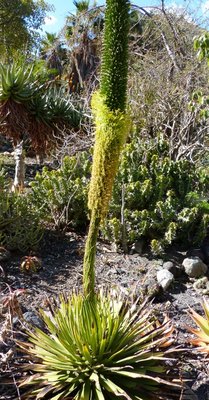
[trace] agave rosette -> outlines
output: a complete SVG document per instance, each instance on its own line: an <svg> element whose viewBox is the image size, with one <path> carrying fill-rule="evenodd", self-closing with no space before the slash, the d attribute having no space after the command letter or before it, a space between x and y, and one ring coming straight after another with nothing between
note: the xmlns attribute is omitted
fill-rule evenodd
<svg viewBox="0 0 209 400"><path fill-rule="evenodd" d="M191 317L196 324L198 328L199 329L188 327L188 330L196 336L197 337L190 340L190 341L194 346L198 346L198 350L207 354L208 356L209 352L209 306L208 302L204 299L203 300L202 306L205 314L205 318L190 308L190 309L189 313Z"/></svg>
<svg viewBox="0 0 209 400"><path fill-rule="evenodd" d="M0 64L0 102L4 103L10 100L12 100L17 103L25 103L33 97L37 91L37 84L36 84L33 72L33 66L29 66L21 65L13 63L12 65L3 66L3 64Z"/></svg>
<svg viewBox="0 0 209 400"><path fill-rule="evenodd" d="M134 400L166 399L166 387L170 389L171 383L165 379L165 374L168 368L165 361L171 357L169 347L172 342L172 336L173 328L169 319L162 324L157 324L151 316L148 307L144 304L139 308L136 302L131 304L119 293L104 294L100 292L93 303L86 299L80 294L73 294L67 299L63 297L58 308L53 311L51 317L42 311L42 315L48 331L47 333L37 328L34 333L29 333L31 343L20 343L20 346L33 358L34 364L27 364L25 368L32 370L34 374L25 379L20 386L30 385L22 398L33 399L49 398L53 400L64 399L87 400L102 400L119 398Z"/></svg>

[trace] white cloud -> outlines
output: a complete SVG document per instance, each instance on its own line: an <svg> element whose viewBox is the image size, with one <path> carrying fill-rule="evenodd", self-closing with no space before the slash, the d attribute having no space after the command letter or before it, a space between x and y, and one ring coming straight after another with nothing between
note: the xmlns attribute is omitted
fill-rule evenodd
<svg viewBox="0 0 209 400"><path fill-rule="evenodd" d="M204 13L209 12L209 0L206 0L201 6L201 8L203 12Z"/></svg>
<svg viewBox="0 0 209 400"><path fill-rule="evenodd" d="M54 16L46 16L44 22L46 26L48 26L55 25L57 22L57 18Z"/></svg>

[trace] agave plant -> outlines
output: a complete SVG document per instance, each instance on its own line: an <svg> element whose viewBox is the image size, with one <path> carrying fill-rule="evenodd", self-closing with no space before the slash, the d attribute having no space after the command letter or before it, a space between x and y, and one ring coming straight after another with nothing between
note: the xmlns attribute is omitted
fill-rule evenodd
<svg viewBox="0 0 209 400"><path fill-rule="evenodd" d="M46 313L42 313L48 332L36 329L35 333L29 333L31 343L20 344L29 355L35 358L35 364L27 364L27 368L36 372L24 380L20 386L31 385L28 391L24 393L23 398L31 399L49 398L53 400L63 399L88 400L106 400L118 397L131 400L137 400L166 399L166 389L161 394L161 384L166 383L169 389L172 384L165 380L166 366L169 351L167 347L172 343L172 334L173 328L169 319L162 324L158 324L150 314L150 309L144 304L140 307L136 306L136 302L131 303L123 295L116 291L108 294L100 292L96 298L96 302L91 302L80 294L73 294L67 299L62 297L59 307L54 310L50 316Z"/></svg>
<svg viewBox="0 0 209 400"><path fill-rule="evenodd" d="M196 324L198 328L199 329L195 329L188 326L188 330L192 333L196 335L196 338L191 339L190 342L194 345L199 347L198 350L207 354L208 356L209 352L209 304L204 298L202 304L205 315L206 318L205 318L196 312L192 309L190 309L189 313L191 317Z"/></svg>

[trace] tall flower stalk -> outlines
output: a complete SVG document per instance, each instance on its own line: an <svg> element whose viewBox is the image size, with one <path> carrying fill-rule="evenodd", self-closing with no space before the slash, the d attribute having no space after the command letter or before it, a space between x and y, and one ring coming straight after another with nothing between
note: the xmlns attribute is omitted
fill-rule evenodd
<svg viewBox="0 0 209 400"><path fill-rule="evenodd" d="M95 265L96 245L99 228L107 213L113 185L119 162L120 153L125 142L130 126L130 120L126 112L126 99L127 83L128 61L128 46L129 14L130 4L128 0L107 0L106 4L105 21L102 54L100 90L93 95L92 100L92 108L95 124L95 141L93 157L92 175L90 185L88 204L91 215L89 231L86 243L84 258L83 278L84 296L94 299L95 274Z"/></svg>

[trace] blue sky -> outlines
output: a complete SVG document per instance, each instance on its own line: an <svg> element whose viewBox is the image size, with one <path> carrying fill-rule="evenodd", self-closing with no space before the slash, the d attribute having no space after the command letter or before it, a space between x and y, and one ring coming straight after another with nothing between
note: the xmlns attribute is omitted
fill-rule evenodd
<svg viewBox="0 0 209 400"><path fill-rule="evenodd" d="M54 12L50 12L45 20L45 24L42 28L44 33L45 31L49 32L58 33L63 26L65 21L65 18L68 13L74 13L75 9L73 4L73 0L47 0L47 3L53 5L55 10ZM176 8L187 7L189 3L189 9L194 11L194 17L198 16L200 18L209 17L209 0L169 0L165 1L166 7L171 6ZM160 0L132 0L133 4L143 6L141 7L156 6L161 3ZM104 1L100 0L96 4L104 4ZM206 27L207 25L209 29L209 25L207 22Z"/></svg>

